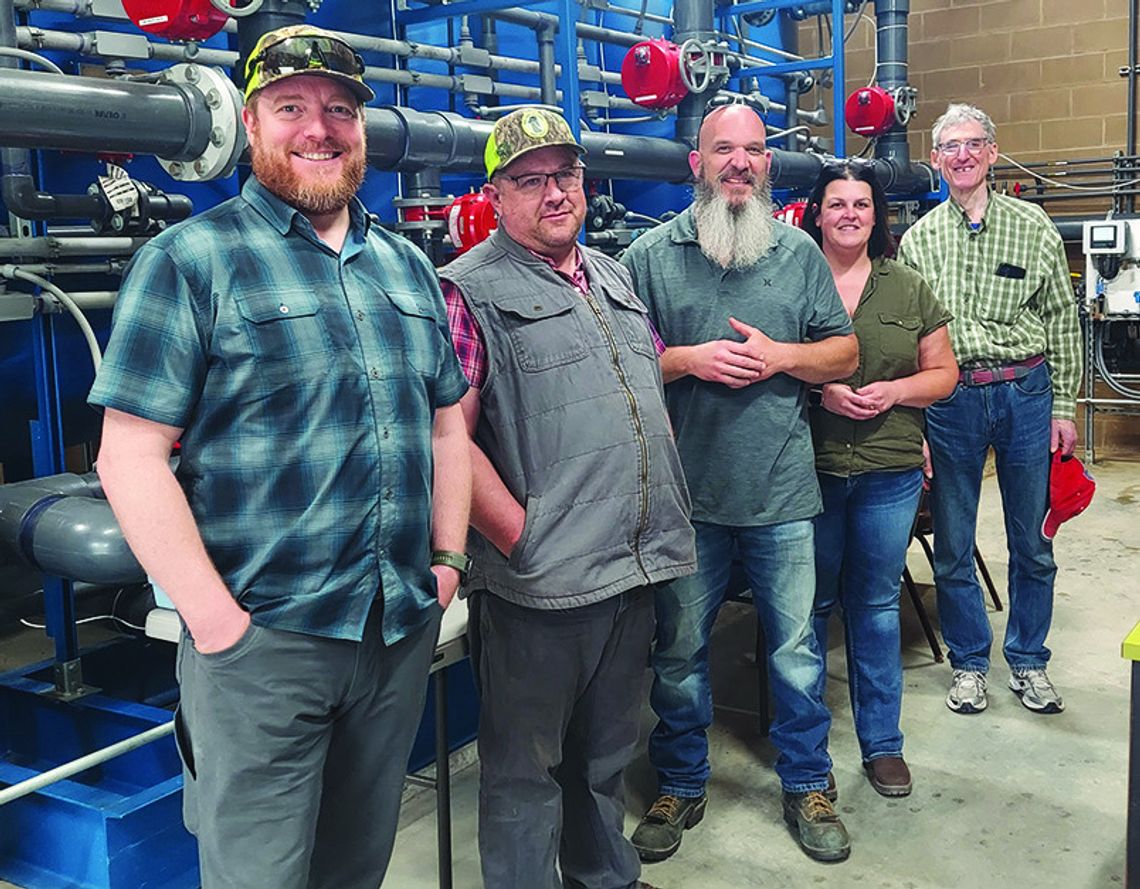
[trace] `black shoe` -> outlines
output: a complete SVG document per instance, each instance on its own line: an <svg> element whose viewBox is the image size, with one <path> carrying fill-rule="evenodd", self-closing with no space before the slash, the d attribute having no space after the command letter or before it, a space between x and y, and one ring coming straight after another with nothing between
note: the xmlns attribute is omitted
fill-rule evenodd
<svg viewBox="0 0 1140 889"><path fill-rule="evenodd" d="M684 798L671 795L662 795L655 801L641 821L631 837L631 842L643 862L657 862L669 857L680 847L683 831L699 823L704 815L707 804L707 796Z"/></svg>
<svg viewBox="0 0 1140 889"><path fill-rule="evenodd" d="M850 853L850 839L844 826L824 792L813 791L801 794L783 793L783 811L786 822L796 829L800 846L809 857L820 861L838 861L846 859Z"/></svg>

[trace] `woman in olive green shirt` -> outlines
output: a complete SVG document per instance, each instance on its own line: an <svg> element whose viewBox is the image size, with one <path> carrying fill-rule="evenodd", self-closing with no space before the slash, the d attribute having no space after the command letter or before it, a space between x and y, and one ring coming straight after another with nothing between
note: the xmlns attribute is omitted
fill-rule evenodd
<svg viewBox="0 0 1140 889"><path fill-rule="evenodd" d="M875 790L886 796L903 796L911 792L912 780L902 754L903 737L899 725L902 679L899 627L899 586L922 485L923 463L923 408L953 391L958 373L946 326L951 317L918 274L886 257L894 248L887 222L887 200L870 164L846 160L825 166L809 199L803 227L822 248L860 343L860 365L850 378L822 386L821 403L810 411L824 511L815 520L817 585L814 626L821 652L826 659L828 617L838 604L842 607L846 636L849 690L864 767Z"/></svg>

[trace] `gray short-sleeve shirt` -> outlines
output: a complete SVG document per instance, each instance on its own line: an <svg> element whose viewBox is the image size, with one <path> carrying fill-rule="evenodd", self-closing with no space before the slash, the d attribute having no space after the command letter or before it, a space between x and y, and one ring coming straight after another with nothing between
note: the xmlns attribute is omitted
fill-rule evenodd
<svg viewBox="0 0 1140 889"><path fill-rule="evenodd" d="M777 222L771 252L748 269L724 269L707 259L698 246L691 208L669 222L636 239L622 259L632 275L637 295L647 304L654 325L667 346L693 345L716 339L742 339L727 323L730 316L760 329L775 340L800 343L853 333L822 252L803 231ZM686 375L666 386L666 398L692 499L694 520L737 526L756 526L810 518L822 509L806 410L806 385L791 376L782 374L739 390Z"/></svg>

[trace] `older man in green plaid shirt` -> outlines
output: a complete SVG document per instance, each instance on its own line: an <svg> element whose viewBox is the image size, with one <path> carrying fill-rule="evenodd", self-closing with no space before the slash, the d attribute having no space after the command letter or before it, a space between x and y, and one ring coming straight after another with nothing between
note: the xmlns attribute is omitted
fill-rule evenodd
<svg viewBox="0 0 1140 889"><path fill-rule="evenodd" d="M970 105L952 104L934 125L931 160L948 185L951 198L926 215L903 236L899 256L922 274L955 317L949 328L962 376L953 394L927 409L927 431L934 471L932 506L935 534L935 578L942 629L954 674L946 705L957 714L984 711L992 634L974 568L973 553L983 466L990 447L994 450L1009 549L1009 614L1003 652L1011 671L1009 686L1026 708L1039 713L1060 713L1064 701L1045 672L1051 651L1044 644L1050 627L1056 570L1051 543L1041 532L1047 508L1050 452L1072 453L1076 445L1075 398L1081 374L1080 331L1062 240L1039 206L991 191L987 173L998 156L994 123L983 111Z"/></svg>

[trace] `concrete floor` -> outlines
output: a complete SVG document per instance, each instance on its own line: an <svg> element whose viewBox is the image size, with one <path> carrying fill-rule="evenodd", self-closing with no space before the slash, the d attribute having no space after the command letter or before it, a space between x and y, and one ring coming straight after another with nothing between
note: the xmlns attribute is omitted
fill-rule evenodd
<svg viewBox="0 0 1140 889"><path fill-rule="evenodd" d="M849 861L829 866L812 862L802 854L781 819L779 786L771 767L775 751L757 731L755 666L750 660L755 622L747 606L728 605L716 629L713 658L717 721L711 734L713 772L708 813L671 860L646 867L642 877L662 889L749 889L755 887L827 885L831 889L899 889L1041 887L1096 889L1123 885L1129 669L1120 656L1120 642L1140 617L1136 585L1139 538L1140 462L1104 462L1094 468L1099 490L1090 510L1062 528L1055 546L1059 566L1050 674L1066 696L1067 712L1056 716L1031 715L1007 689L1004 663L993 666L989 710L976 716L955 716L943 706L951 668L934 663L909 603L903 602L905 688L903 727L916 789L911 797L893 802L876 795L862 775L847 696L841 633L833 632L827 695L834 717L830 742L840 794L838 806L854 840ZM414 889L437 887L434 796L421 790L408 798L386 887ZM480 888L474 817L478 770L469 764L453 777L455 889ZM1004 543L996 484L991 477L985 483L979 544L1005 601ZM643 755L628 773L627 827L631 831L656 790L652 773ZM916 545L910 556L911 571L920 583L930 581L930 568ZM1005 613L990 612L997 638L1004 631ZM474 761L472 749L456 754L456 766ZM933 590L926 586L924 599L933 615ZM646 706L643 723L646 734L653 720Z"/></svg>
<svg viewBox="0 0 1140 889"><path fill-rule="evenodd" d="M1125 827L1129 668L1120 655L1120 642L1140 617L1136 580L1140 549L1140 463L1106 462L1094 467L1099 491L1090 509L1061 529L1054 546L1059 569L1051 647L1055 655L1050 674L1066 697L1067 711L1054 717L1031 714L1004 688L1008 675L1003 661L993 666L989 710L974 716L954 715L943 705L951 668L934 663L908 601L903 604L905 686L903 728L916 789L910 797L892 802L876 794L862 775L847 693L841 632L832 632L827 699L834 716L830 743L840 795L838 808L852 835L853 853L847 862L823 866L804 857L783 822L772 746L758 734L755 712L757 686L752 661L754 621L747 606L727 606L714 636L714 686L718 707L711 739L712 776L707 815L670 860L644 867L643 878L662 889L729 889L825 885L833 889L912 889L1036 887L1095 889L1123 885ZM434 810L428 794L408 803L387 885L402 889L431 889L436 883ZM455 889L480 887L475 832L476 768L465 769L454 780ZM1004 539L996 481L986 479L978 543L1005 601ZM655 793L654 775L643 755L628 772L627 828L631 831ZM929 567L916 544L909 559L918 582L932 580ZM990 612L996 638L1004 632L1005 613ZM935 610L932 587L923 595L932 616ZM643 731L653 725L647 706Z"/></svg>

